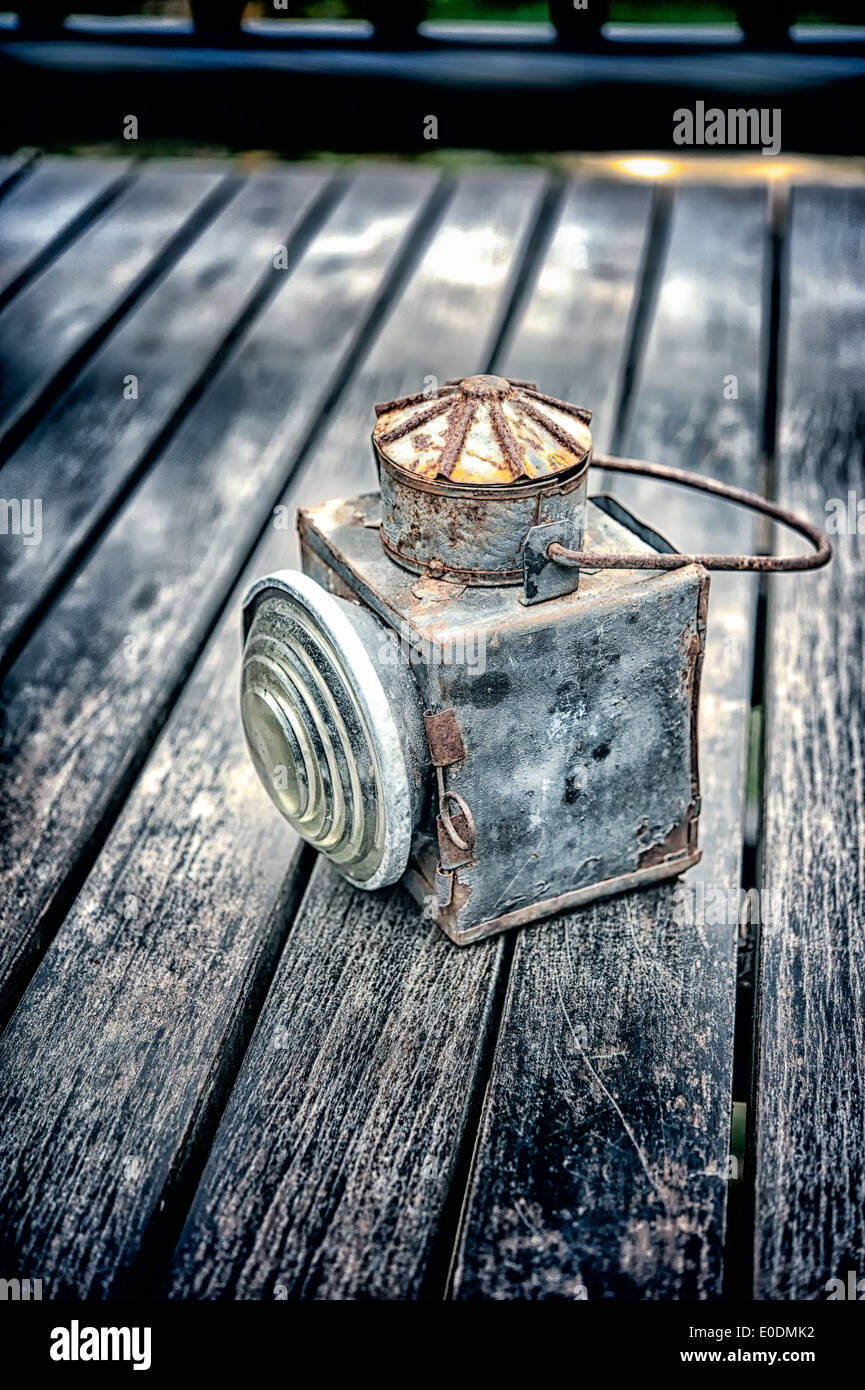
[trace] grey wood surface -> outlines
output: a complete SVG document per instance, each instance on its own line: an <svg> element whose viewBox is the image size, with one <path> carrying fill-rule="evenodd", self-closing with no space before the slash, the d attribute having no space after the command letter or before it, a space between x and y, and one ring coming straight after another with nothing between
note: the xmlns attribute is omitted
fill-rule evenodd
<svg viewBox="0 0 865 1390"><path fill-rule="evenodd" d="M731 1108L737 924L757 581L748 576L713 576L700 722L704 861L680 884L627 896L460 951L398 890L362 895L302 849L256 783L237 713L241 595L258 575L300 563L291 519L297 506L376 485L368 439L372 402L463 372L497 369L594 408L595 442L760 488L761 332L767 333L767 205L761 191L577 180L557 191L538 170L463 171L452 183L425 169L370 167L336 178L325 164L246 172L227 163L0 162L0 236L11 252L0 319L0 495L44 496L43 544L0 535L0 1020L10 1019L0 1043L0 1271L44 1279L46 1298L163 1292L174 1298L437 1299L714 1298L721 1290ZM824 1297L826 1278L865 1268L861 991L863 821L862 536L842 535L827 574L779 579L770 592L764 886L781 891L782 905L765 919L757 996L755 1293L760 1297ZM778 491L818 519L828 498L862 494L863 192L814 189L795 195ZM713 502L597 473L593 479L682 547L745 549L755 538L746 515ZM706 912L688 890L727 894L723 912ZM139 377L138 400L121 395L127 373ZM287 245L287 270L272 265L276 245Z"/></svg>
<svg viewBox="0 0 865 1390"><path fill-rule="evenodd" d="M0 206L0 306L8 301L23 282L48 265L52 259L104 209L109 199L122 190L133 169L131 161L102 159L84 162L77 159L49 157L35 162L25 175L17 180ZM0 167L0 183L4 171Z"/></svg>
<svg viewBox="0 0 865 1390"><path fill-rule="evenodd" d="M189 1140L196 1107L203 1104L195 1084L207 1079L212 1049L205 1037L200 1048L190 1049L173 1031L159 1048L160 1035L153 1041L155 1009L169 1016L182 1031L194 1025L184 1004L187 988L177 924L195 920L196 867L203 865L202 903L223 892L223 909L232 932L237 931L236 913L253 921L269 920L291 859L291 839L264 796L257 797L236 715L236 684L239 655L239 619L235 605L219 626L202 673L187 690L95 870L6 1033L7 1058L23 1057L22 1036L44 1037L44 1018L57 1008L56 987L69 991L69 1011L87 1034L56 1049L44 1042L38 1059L28 1062L26 1089L11 1081L7 1097L16 1122L5 1125L10 1147L0 1157L0 1168L11 1180L29 1161L49 1164L27 1207L0 1201L0 1211L19 1213L17 1224L5 1227L0 1251L47 1264L54 1294L71 1288L98 1291L129 1287L129 1262L140 1269L156 1256L139 1256L138 1248L164 1193L159 1190L160 1174L145 1160L130 1178L123 1161L126 1153L152 1155L160 1165L169 1150L169 1179ZM455 303L470 295L473 300L458 314L453 343L441 345L447 358L471 332L479 348L490 329L529 214L523 185L477 178L459 190L444 225L406 296L394 311L388 347L381 349L377 371L403 372L403 358L416 340L416 314L441 312L433 287L449 289ZM289 343L297 365L299 392L322 388L309 345L297 337L297 303L292 307L283 290L257 325L257 346L241 384L248 386L261 372L268 387L257 401L244 397L249 415L238 417L236 396L223 381L213 386L220 401L225 401L221 427L226 436L220 453L210 447L214 402L203 399L200 420L186 423L212 487L219 478L218 458L225 459L224 488L236 487L239 445L251 453L252 421L262 422L264 404L273 392L272 415L254 428L271 430L270 453L284 460L295 427L285 420L285 381L291 381ZM358 202L366 208L367 226L346 200L317 240L297 282L308 306L319 306L328 293L315 274L316 259L333 287L346 283L369 294L375 287L375 259L392 258L432 190L429 175L386 175L358 179ZM84 915L101 915L106 883L113 884L119 906L129 896L142 906L133 943L121 937L98 973L93 971L85 946ZM104 573L117 575L117 559L161 496L159 543L164 545L168 511L184 519L188 534L204 534L177 505L176 486L154 474L146 511L137 512L137 523L116 540ZM357 438L358 417L368 426L370 380L334 417L329 451L350 478L358 456L344 447L346 437ZM202 757L207 758L210 718L219 725L217 767L208 765L207 779L231 783L238 799L225 809L233 828L219 835L220 810L210 810L211 797L202 782ZM110 1020L116 1015L139 1020L120 1048L124 1060L115 1106L106 1107L104 1076L118 1042ZM471 290L453 279L453 243L474 254L475 268L487 266L487 288ZM277 563L293 533L271 529L247 577ZM153 994L151 974L161 975L160 954L170 953L179 988L174 1004ZM203 999L219 1000L220 1016L239 1007L224 978L211 980ZM55 1240L58 1224L74 1205L76 1237L71 1246ZM140 1087L138 1059L149 1048L160 1080ZM184 906L163 902L162 878L180 855L181 866L169 879ZM228 976L241 991L248 966L240 951L228 963ZM198 949L191 939L189 965L197 996L203 987ZM221 888L208 867L221 859L228 873ZM367 248L349 275L345 258L355 255L359 238ZM185 479L191 464L188 449L175 464ZM159 1243L169 1218L160 1215L151 1242ZM161 634L166 608L153 614L154 634ZM202 593L211 593L213 568L201 576ZM74 1086L60 1076L70 1063L76 1068ZM236 751L230 758L219 740L231 736ZM248 871L250 877L242 894L234 875ZM141 649L145 666L157 654L150 645ZM82 1051L93 1054L84 1074L79 1071ZM57 1098L71 1091L74 1098L57 1111ZM269 855L269 874L259 871L260 855ZM162 1140L151 1150L148 1137L155 1127ZM193 478L187 480L190 498L202 491ZM124 980L123 998L117 996L115 970ZM100 1017L98 1036L93 1039L89 1019ZM140 951L142 941L157 954L154 961ZM535 199L541 187L534 178L528 189ZM210 535L208 553L225 537ZM175 1093L177 1109L166 1101L169 1086ZM127 833L139 843L135 852L124 838ZM67 1167L64 1155L74 1147L74 1161ZM244 897L247 892L258 898L258 908ZM178 802L170 792L175 785L182 796ZM97 1189L89 1189L88 1174L92 1174ZM150 477L136 497L147 493ZM185 1059L179 1068L178 1048Z"/></svg>
<svg viewBox="0 0 865 1390"><path fill-rule="evenodd" d="M374 898L354 891L327 866L318 865L283 954L281 964L215 1144L177 1254L170 1291L173 1297L268 1299L410 1299L428 1289L439 1225L454 1173L486 1037L503 950L500 939L458 955L436 925L419 917L417 907L400 888Z"/></svg>
<svg viewBox="0 0 865 1390"><path fill-rule="evenodd" d="M789 290L777 487L781 500L819 520L860 508L859 529L830 535L836 552L829 568L817 574L773 579L769 595L768 698L762 886L766 894L757 996L755 1297L778 1299L826 1299L829 1279L865 1276L865 1012L865 825L863 655L865 636L865 473L862 424L865 417L865 193L861 190L798 189L792 199Z"/></svg>
<svg viewBox="0 0 865 1390"><path fill-rule="evenodd" d="M517 935L504 1013L482 1118L453 1277L455 1298L705 1298L720 1293L729 1137L738 922L680 921L682 896L669 885L611 900ZM661 285L633 409L627 452L754 485L756 481L762 267L766 203L758 191L684 189L677 196ZM700 716L700 750L703 785L702 861L683 881L737 888L739 879L750 681L750 640L755 591L746 578L714 576ZM682 549L746 544L748 527L738 516L694 506L686 495L632 484L617 494ZM738 375L738 400L724 401L724 377Z"/></svg>
<svg viewBox="0 0 865 1390"><path fill-rule="evenodd" d="M7 196L20 178L36 164L36 150L25 150L17 153L0 157L0 198Z"/></svg>
<svg viewBox="0 0 865 1390"><path fill-rule="evenodd" d="M381 176L359 179L292 272L271 269L280 289L209 383L207 389L9 671L3 683L2 839L0 843L0 983L12 997L74 895L93 846L106 832L122 799L289 474L357 335L361 332L402 243L433 185L429 175ZM361 261L356 257L356 238L366 237L369 249ZM270 247L261 248L262 269L273 261Z"/></svg>
<svg viewBox="0 0 865 1390"><path fill-rule="evenodd" d="M165 1262L191 1194L187 1189L254 1021L276 951L292 915L298 845L254 784L237 717L239 590L141 775L102 853L4 1035L0 1055L0 1263L43 1269L50 1296L107 1294L147 1286L152 1269ZM67 796L28 773L20 765L41 741L26 739L12 768L43 802L31 807L42 840L33 863L80 854L118 775L147 734L156 703L185 680L195 651L293 467L297 451L407 245L436 185L433 175L383 172L357 179L150 474L113 524L55 614L77 637L53 664L52 689L46 687L51 657L23 654L38 664L15 715L26 718L26 697L53 728L58 697L70 722L63 751ZM103 621L82 654L92 593L108 595ZM24 818L15 824L19 843L26 840ZM103 710L110 699L114 722L107 726Z"/></svg>
<svg viewBox="0 0 865 1390"><path fill-rule="evenodd" d="M153 456L163 449L180 413L190 407L225 351L266 296L273 294L288 271L274 271L277 247L290 245L294 256L304 249L305 237L295 246L298 230L329 183L325 172L312 168L256 174L249 178L150 294L130 312L0 470L0 495L16 497L30 496L43 498L43 538L39 547L6 547L0 554L0 665L4 648L14 641L91 539L95 530Z"/></svg>
<svg viewBox="0 0 865 1390"><path fill-rule="evenodd" d="M196 212L201 220L217 205L217 191L225 176L223 165L181 161L144 167L139 177L80 238L74 241L4 309L0 323L0 458L8 451L51 392L59 371L75 361L170 258L171 244Z"/></svg>
<svg viewBox="0 0 865 1390"><path fill-rule="evenodd" d="M442 950L439 936L400 892L373 898L345 888L321 865L315 873L204 1175L177 1257L171 1289L173 1296L413 1298L434 1278L440 1225L456 1167L502 950L500 942L488 942L470 954ZM366 450L346 449L346 440L363 441L371 428L370 403L416 387L429 374L443 380L455 358L466 372L484 363L520 264L521 249L544 190L539 177L464 177L411 278L303 474L283 499L286 506L371 485L373 465ZM295 536L274 531L258 556L259 571L298 563ZM372 1063L355 1037L364 1014L363 1038L382 1037L389 1061L374 1087L371 1082L384 1054L379 1047ZM307 1094L291 1078L309 1067L315 1080ZM262 1127L248 1130L246 1114L258 1116ZM263 1221L268 1237L249 1244Z"/></svg>
<svg viewBox="0 0 865 1390"><path fill-rule="evenodd" d="M387 896L380 907L359 892L348 892L323 865L314 876L203 1178L177 1257L172 1293L176 1297L405 1298L442 1295L466 1152L482 1071L484 1027L495 1002L506 946L496 939L465 951L446 950L404 897ZM459 239L446 221L351 392L350 414L336 421L315 452L315 462L285 500L289 505L345 492L356 484L357 460L345 458L344 438L362 438L369 425L369 401L420 384L428 372L444 377L457 356L462 372L486 365L487 325L495 322L495 295L507 286L507 259L519 228L520 205L509 182L497 198L463 202L474 214L459 240L460 254L445 255ZM515 334L529 342L549 332L546 352L574 358L574 316L614 316L604 331L609 351L600 361L588 334L581 347L593 381L615 374L650 200L644 193L586 185L567 196L551 245L557 275L540 278ZM570 268L566 251L584 239L597 276ZM266 559L271 567L297 561L272 540ZM380 1035L384 1041L370 1058L365 1040ZM400 970L413 984L394 992Z"/></svg>
<svg viewBox="0 0 865 1390"><path fill-rule="evenodd" d="M646 185L582 180L569 185L548 244L544 247L539 272L518 318L511 325L496 365L513 378L535 380L542 389L592 410L592 433L596 451L610 447L638 281L649 241L652 217L657 195ZM608 481L603 476L593 484L595 492Z"/></svg>

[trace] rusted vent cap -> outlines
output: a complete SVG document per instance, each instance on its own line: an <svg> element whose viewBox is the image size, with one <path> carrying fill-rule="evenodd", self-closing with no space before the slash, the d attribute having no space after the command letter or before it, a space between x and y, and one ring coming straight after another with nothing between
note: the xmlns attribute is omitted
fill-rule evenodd
<svg viewBox="0 0 865 1390"><path fill-rule="evenodd" d="M539 392L534 384L491 375L479 375L449 381L432 394L423 393L377 405L373 440L381 459L422 479L446 479L460 484L499 485L561 474L587 463L591 452L590 411Z"/></svg>

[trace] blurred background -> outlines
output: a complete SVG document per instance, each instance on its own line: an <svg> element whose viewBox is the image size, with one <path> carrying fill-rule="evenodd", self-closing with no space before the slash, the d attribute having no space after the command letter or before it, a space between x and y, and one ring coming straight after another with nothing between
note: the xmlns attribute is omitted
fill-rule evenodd
<svg viewBox="0 0 865 1390"><path fill-rule="evenodd" d="M465 0L290 0L243 4L243 0L175 0L135 5L126 0L103 0L74 15L67 0L34 0L0 16L0 76L3 82L4 140L8 146L120 140L123 114L136 113L140 140L181 140L300 154L321 150L432 153L431 147L515 151L671 149L673 110L700 101L720 107L784 107L784 151L860 155L863 146L862 95L865 54L865 16L858 0L709 3L608 0L471 3Z"/></svg>
<svg viewBox="0 0 865 1390"><path fill-rule="evenodd" d="M88 0L85 12L96 15L134 14L189 18L195 10L202 15L243 10L245 20L265 18L287 19L298 18L331 19L366 17L388 8L405 13L424 14L431 20L547 21L549 10L546 0L494 0L490 3L473 0L408 0L402 5L389 7L363 0L283 0L236 2L190 4L190 0L151 0L137 5L127 0ZM700 23L733 22L739 13L747 16L748 10L764 11L767 21L781 22L785 14L794 16L796 22L854 24L863 22L862 5L855 0L828 0L824 2L787 0L762 6L689 0L612 0L590 7L597 15L603 8L612 22ZM18 9L31 21L73 12L79 7L53 0L35 1Z"/></svg>

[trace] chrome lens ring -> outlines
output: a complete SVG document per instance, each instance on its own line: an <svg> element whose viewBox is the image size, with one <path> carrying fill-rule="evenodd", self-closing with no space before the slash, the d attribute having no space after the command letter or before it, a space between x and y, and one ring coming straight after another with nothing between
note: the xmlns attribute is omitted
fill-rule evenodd
<svg viewBox="0 0 865 1390"><path fill-rule="evenodd" d="M394 662L388 629L366 609L335 597L309 576L285 570L259 581L248 594L244 607L245 644L241 677L241 713L248 747L260 779L275 805L301 836L327 857L353 884L370 890L396 881L405 870L421 798L422 704L408 662Z"/></svg>

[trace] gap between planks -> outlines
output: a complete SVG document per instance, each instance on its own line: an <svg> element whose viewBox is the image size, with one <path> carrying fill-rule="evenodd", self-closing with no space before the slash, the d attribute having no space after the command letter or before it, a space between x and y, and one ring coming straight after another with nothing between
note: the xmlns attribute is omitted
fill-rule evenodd
<svg viewBox="0 0 865 1390"><path fill-rule="evenodd" d="M4 1025L16 1007L42 957L93 866L161 731L184 688L185 683L218 625L236 583L272 520L273 509L297 469L302 467L330 412L348 388L367 348L402 289L446 207L450 194L449 186L439 181L422 201L386 279L379 288L339 363L335 366L322 399L297 448L289 454L285 466L260 510L260 521L233 574L219 593L208 617L154 711L148 728L140 734L134 757L129 761L97 820L92 823L78 852L62 871L46 904L40 909L36 947L25 952L23 967L16 968L0 992L0 1026ZM110 535L110 525L102 534Z"/></svg>
<svg viewBox="0 0 865 1390"><path fill-rule="evenodd" d="M0 676L1 680L53 604L57 601L132 492L163 453L245 333L282 286L281 275L291 273L345 191L345 185L333 177L325 182L287 238L288 250L284 271L265 270L250 296L161 426L154 426L154 432L139 458L132 460L115 485L92 510L85 523L71 537L57 567L40 584L31 577L35 595L29 608L23 611L12 627L4 620L4 642L0 643ZM0 477L6 487L11 470L21 471L17 455L12 455ZM243 185L238 181L233 199L228 199L215 211L214 220L238 199ZM202 225L192 244L198 243L209 228ZM28 441L20 441L17 451L20 455L33 435L32 429ZM81 381L83 366L75 379ZM170 289L170 274L164 281ZM174 263L180 268L183 256Z"/></svg>
<svg viewBox="0 0 865 1390"><path fill-rule="evenodd" d="M389 250L373 300L372 313L368 304L360 321L374 337L376 323L387 314L390 300L400 292L400 286L392 273L394 268L408 273L418 252L424 249L423 231L424 215L436 200L444 206L435 187L430 191L432 181L417 175L410 178L404 192L397 194L396 182L388 175L381 175L393 185L389 196L393 206L390 220L382 221L380 207L377 215L376 234L383 248L377 252L377 261L384 261L384 248ZM213 681L212 661L219 660L219 669L223 672L233 665L237 642L236 628L233 619L229 630L222 622L219 643L209 642L209 654L194 678L195 698L207 698L206 693ZM341 352L339 360L340 370L328 374L327 381L335 385L336 394L330 399L336 399L349 381L342 369L346 364L346 354ZM365 337L359 343L353 334L348 336L347 346L349 366L353 360L351 353L362 358L365 351ZM226 716L225 728L235 742L236 724L233 702ZM25 999L34 1007L38 1007L39 987L35 982ZM150 1242L155 1240L155 1246L159 1247L159 1239L155 1233L147 1236L148 1248L145 1259L150 1260L154 1247ZM393 222L393 210L398 206L403 207L398 237ZM177 719L169 721L165 737L160 746L163 759L167 739L177 723ZM284 827L277 825L272 827L271 839L275 842L285 837ZM188 711L192 692L187 684L184 689L184 707ZM371 194L364 194L367 220L371 214ZM372 186L376 191L375 203L378 209L383 191L373 182ZM338 230L342 241L346 240L349 228L344 226ZM147 777L154 777L154 759L151 757ZM194 1134L198 1133L199 1118L192 1121ZM136 795L141 795L142 788L140 780L136 785ZM364 284L368 275L366 268L360 282ZM243 769L248 774L247 759L243 759ZM318 400L318 417L321 417L321 401ZM209 755L214 757L214 751L211 747ZM77 947L73 940L71 944L75 951ZM43 1036L46 1048L50 1046ZM297 458L292 451L292 461ZM272 527L267 533L272 536Z"/></svg>
<svg viewBox="0 0 865 1390"><path fill-rule="evenodd" d="M200 198L147 264L112 304L107 314L97 319L63 360L25 387L16 401L11 402L0 430L0 465L8 458L58 399L98 348L122 320L132 306L151 290L184 253L239 188L239 179L228 173ZM122 193L135 194L142 185L141 179L131 179L103 211L119 207ZM24 298L21 294L6 307L14 314ZM29 285L34 289L40 284L37 276ZM98 218L90 227L102 226ZM74 242L64 250L71 251L76 247Z"/></svg>
<svg viewBox="0 0 865 1390"><path fill-rule="evenodd" d="M584 1198L577 1196L578 1183L566 1181L567 1158L576 1163L563 1138L576 1122L544 1120L544 1103L536 1098L556 1082L541 1083L542 1061L524 1063L520 1051L533 1037L540 1053L557 1026L537 1002L549 997L559 930L555 923L519 935L511 974L508 1003L503 1031L508 1047L499 1050L485 1105L484 1130L478 1140L476 1168L467 1198L453 1281L457 1297L574 1297L566 1289L586 1283L589 1297L676 1297L719 1294L724 1215L723 1195L729 1151L730 1071L733 1043L734 961L736 957L736 924L717 930L668 930L670 988L681 975L692 995L687 1007L701 1014L701 1028L708 1037L705 1088L693 1087L693 1126L687 1095L678 1097L687 1109L668 1112L660 1127L611 1063L601 1063L609 1077L608 1098L613 1109L619 1103L620 1119L643 1166L634 1161L633 1192L616 1172L616 1192L622 1186L622 1204L605 1214L605 1182L590 1146L582 1153ZM652 333L666 315L668 342L655 366L647 404L631 425L637 441L633 451L651 457L656 451L685 450L682 461L700 468L700 448L708 448L727 473L754 486L748 461L758 447L757 356L759 305L752 292L761 220L753 194L739 210L735 192L727 208L729 243L714 248L723 265L728 244L735 258L726 265L749 304L739 323L733 310L727 323L705 321L709 340L718 343L718 328L723 326L722 345L708 355L717 377L694 383L704 394L711 425L706 428L687 406L687 360L673 371L677 327L683 307L677 298L684 283L694 296L694 268L667 260L665 275L677 277L677 284L662 285ZM709 687L716 681L715 706L730 706L729 730L718 743L701 749L704 780L704 873L718 874L727 887L737 887L742 824L736 809L744 789L743 738L750 683L750 613L754 596L740 577L729 586L715 578L709 625L711 637L702 704L702 725L708 716ZM583 930L583 949L591 952L593 935L599 932L597 970L602 974L605 960L623 952L612 929L616 919L627 920L644 941L648 961L659 946L647 932L654 902L660 911L654 935L663 925L664 890L605 903L573 917ZM656 1065L663 1066L662 1038L652 1043L652 1029L673 1030L668 1061L673 1074L684 1065L683 1053L700 1069L700 1048L684 1048L675 1023L655 1017L641 1046L631 1033L632 1065L646 1071L641 1083L651 1091L652 1047L658 1051ZM744 335L745 350L739 349L746 416L729 439L731 422L718 407L723 380L722 359ZM684 1178L665 1177L666 1145L656 1152L666 1126L673 1142L680 1133L681 1149L668 1157L672 1176L680 1159L705 1168L705 1203L684 1193ZM725 618L739 628L744 674L724 673L719 658ZM691 508L673 498L668 507L678 518L672 539L681 545L689 538ZM691 965L705 965L705 974L719 973L718 983L704 980L708 993L686 983ZM635 509L652 523L660 505L641 487ZM542 1193L541 1170L559 1173L563 1193ZM596 1034L603 1031L591 1011L591 984L584 980L580 998ZM533 1214L524 1213L525 1228L505 1225L511 1206L529 1205ZM677 201L676 219L694 213L694 193L684 192ZM594 1112L578 1081L573 1082L574 1105L587 1109L586 1126ZM736 528L723 513L719 520L727 542L736 542ZM724 790L730 762L741 776L741 786ZM687 245L702 245L695 230L677 243L677 257ZM705 1110L712 1120L708 1141L702 1141L700 1115ZM598 1115L590 1124L604 1130L603 1105L594 1104ZM647 354L637 349L632 358L651 365L651 340ZM658 275L659 257L648 255L644 262ZM573 1211L556 1212L555 1201L566 1202ZM653 437L651 451L639 443L647 433ZM538 1174L531 1168L533 1147L537 1147ZM655 1209L661 1187L670 1198ZM630 995L643 993L641 981L634 981ZM569 989L577 962L570 955ZM592 1237L593 1222L607 1234ZM748 211L746 224L737 224L740 211ZM526 1141L521 1151L514 1147L521 1133ZM579 1219L575 1213L587 1203L587 1215ZM647 300L654 296L655 286L647 285ZM630 324L641 322L638 306ZM479 1203L485 1183L491 1193ZM668 398L668 418L663 405L663 390ZM688 1094L684 1075L677 1084ZM611 980L608 1002L617 991ZM627 1148L615 1160L621 1167ZM623 1099L612 1101L618 1087Z"/></svg>

